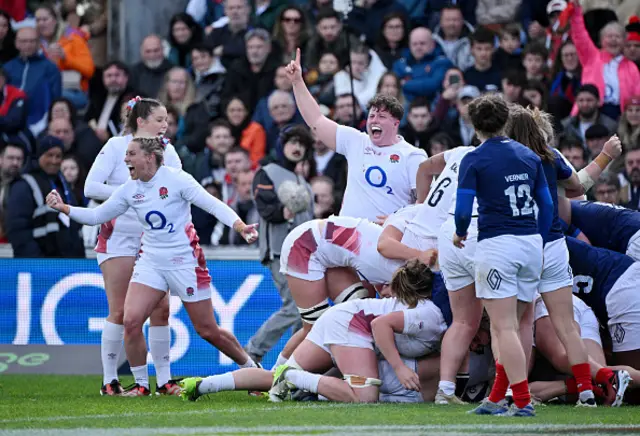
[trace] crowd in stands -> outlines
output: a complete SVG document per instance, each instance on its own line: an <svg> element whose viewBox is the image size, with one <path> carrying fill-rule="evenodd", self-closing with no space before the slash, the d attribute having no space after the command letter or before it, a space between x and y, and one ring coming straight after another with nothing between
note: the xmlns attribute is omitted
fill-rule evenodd
<svg viewBox="0 0 640 436"><path fill-rule="evenodd" d="M51 4L38 1L0 0L0 242L11 243L16 257L84 257L84 251L76 247L94 245L96 228L79 230L72 225L59 225L38 199L54 186L70 204L91 205L83 191L84 178L106 140L122 133L122 108L134 96L157 98L166 105L169 116L168 137L178 150L184 168L211 193L231 205L246 223L258 222L260 216L253 199L253 176L265 163L278 159L284 131L293 125L304 125L283 69L300 46L305 80L325 112L342 124L365 130L368 102L378 93L393 94L406 106L400 131L406 140L432 155L476 141L467 112L468 102L486 92L502 92L509 102L538 107L553 115L556 129L555 145L579 171L600 152L606 139L617 132L625 152L598 181L592 192L596 200L640 210L640 2L636 0L467 0L448 2L433 0L357 0L346 21L324 0L287 2L283 0L190 0L185 11L167 18L166 33L148 35L140 44L140 61L134 64L106 57L106 1L62 1ZM338 212L346 182L346 160L314 138L313 153L295 169L313 186L316 219ZM245 245L212 217L194 209L193 219L203 245Z"/></svg>

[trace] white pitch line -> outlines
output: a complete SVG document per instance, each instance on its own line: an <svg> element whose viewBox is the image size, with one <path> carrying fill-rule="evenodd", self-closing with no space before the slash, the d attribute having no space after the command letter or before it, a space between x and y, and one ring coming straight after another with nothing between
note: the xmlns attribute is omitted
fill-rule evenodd
<svg viewBox="0 0 640 436"><path fill-rule="evenodd" d="M610 433L618 430L627 432L640 430L640 425L614 425L596 424L576 425L554 424L471 424L467 425L380 425L376 426L368 425L356 426L352 425L300 426L252 426L194 427L132 428L112 428L106 429L88 428L66 429L12 430L0 430L0 436L46 436L50 435L69 436L82 436L88 434L95 436L118 436L123 434L141 436L176 435L221 434L263 434L273 436L286 434L295 435L306 434L311 432L338 433L393 434L404 432L408 434L437 432L444 434L469 434L469 432L502 434L506 431L512 434L530 432L574 432L581 435L590 430L595 434L601 434L605 430Z"/></svg>

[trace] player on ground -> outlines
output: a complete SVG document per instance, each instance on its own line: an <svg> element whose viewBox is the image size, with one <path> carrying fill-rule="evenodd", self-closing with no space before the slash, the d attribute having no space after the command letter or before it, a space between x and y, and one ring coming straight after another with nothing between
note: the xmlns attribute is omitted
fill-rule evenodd
<svg viewBox="0 0 640 436"><path fill-rule="evenodd" d="M339 125L322 114L318 104L305 85L302 75L300 52L298 48L295 59L285 68L292 85L297 105L304 120L326 146L345 156L348 163L348 178L340 215L368 219L374 222L382 216L387 216L408 204L415 203L416 195L416 176L419 166L426 158L426 152L409 144L398 134L399 124L404 114L403 106L395 97L379 94L371 100L366 134L350 127Z"/></svg>
<svg viewBox="0 0 640 436"><path fill-rule="evenodd" d="M257 234L254 225L246 225L231 208L207 193L187 172L163 166L163 141L158 138L134 138L128 145L125 161L130 171L131 179L121 186L101 205L93 209L71 207L63 203L58 193L53 190L47 197L47 205L88 226L107 222L123 214L130 208L134 209L144 230L139 257L135 264L124 307L125 346L136 384L121 395L140 396L150 395L146 357L146 347L142 331L143 324L160 301L165 298L167 290L181 298L193 324L200 336L229 356L240 366L255 366L232 333L219 328L214 317L211 299L211 279L191 220L190 207L192 203L216 216L220 221L233 228L249 242L256 241Z"/></svg>
<svg viewBox="0 0 640 436"><path fill-rule="evenodd" d="M562 181L566 191L579 193L582 189L578 176L566 165L559 152L548 146L534 117L541 118L542 114L538 110L532 111L520 106L513 106L510 110L510 118L505 135L526 146L539 156L553 202L553 216L551 228L544 239L544 262L538 290L549 310L549 314L557 335L566 349L572 372L577 382L579 397L577 406L596 407L595 397L593 392L587 351L572 318L573 309L572 296L573 277L569 265L569 256L558 213L558 197L557 190L558 182Z"/></svg>
<svg viewBox="0 0 640 436"><path fill-rule="evenodd" d="M434 351L446 326L440 310L429 300L433 275L427 266L416 260L400 268L394 275L390 287L396 298L354 300L332 307L315 324L309 335L296 350L286 364L278 367L275 372L257 369L241 370L204 379L194 378L183 380L184 398L194 400L202 395L226 390L267 389L273 384L269 397L274 401L282 401L293 386L320 394L333 401L352 402L375 402L379 399L378 388L384 381L379 379L378 362L373 348L374 335L381 353L393 364L398 379L405 388L421 392L421 381L412 368L407 367L400 359L400 355L421 356ZM319 375L334 366L334 360L345 380ZM405 340L394 340L393 332L400 333ZM437 360L430 359L433 366L437 367ZM431 400L435 391L431 389Z"/></svg>
<svg viewBox="0 0 640 436"><path fill-rule="evenodd" d="M501 96L492 93L472 101L469 106L469 115L479 138L483 143L464 157L461 163L455 214L456 230L453 243L462 248L472 218L473 200L478 197L478 240L475 263L477 297L482 299L491 320L491 327L496 353L496 378L490 397L473 411L478 414L506 414L512 416L535 416L528 387L526 358L518 333L518 322L523 312L533 300L542 269L542 241L549 231L553 215L553 204L545 178L540 158L524 146L501 135L508 120L510 110ZM498 403L505 397L509 383L514 395L514 405L510 410ZM536 202L540 211L537 224L534 210Z"/></svg>
<svg viewBox="0 0 640 436"><path fill-rule="evenodd" d="M96 248L97 260L103 275L109 311L102 333L101 346L101 355L103 370L103 385L100 391L101 395L117 395L123 392L117 373L120 354L123 348L124 334L124 306L127 290L140 244L143 229L136 216L134 210L131 209L119 217L101 226ZM167 110L158 100L137 97L128 102L125 109L125 135L111 138L104 146L94 162L87 176L85 186L85 195L90 198L101 201L107 200L117 188L129 179L129 170L124 162L127 146L133 137L158 137L163 135L167 128ZM167 295L150 314L149 346L157 376L156 394L178 395L180 391L177 381L171 380L169 353L170 355L171 331L168 324L169 302ZM172 144L167 144L164 152L165 166L181 169L181 162Z"/></svg>
<svg viewBox="0 0 640 436"><path fill-rule="evenodd" d="M560 199L559 206L559 216L565 222L567 227L566 231L568 235L574 236L582 232L592 245L625 254L640 262L640 212L606 203Z"/></svg>
<svg viewBox="0 0 640 436"><path fill-rule="evenodd" d="M640 380L640 371L627 366L615 367L607 367L600 334L599 323L592 309L574 295L572 299L573 312L572 319L588 352L591 374L594 380L599 380L602 387L602 392L597 393L605 399L605 405L616 407L621 405L627 387L632 380L630 374L634 374L637 380ZM535 343L536 350L548 360L557 371L564 374L572 373L566 350L559 338L550 319L548 310L542 298L538 297L535 304L535 330L536 334ZM530 387L533 394L544 401L566 394L573 395L578 395L578 384L573 376L563 381L553 382L533 382Z"/></svg>

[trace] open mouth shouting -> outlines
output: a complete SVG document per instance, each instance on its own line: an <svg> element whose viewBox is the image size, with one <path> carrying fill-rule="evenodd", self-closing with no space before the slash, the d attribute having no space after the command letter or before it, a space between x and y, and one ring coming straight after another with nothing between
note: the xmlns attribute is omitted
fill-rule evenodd
<svg viewBox="0 0 640 436"><path fill-rule="evenodd" d="M379 139L382 135L382 128L378 125L372 125L370 129L371 129L371 134L372 138L377 139Z"/></svg>

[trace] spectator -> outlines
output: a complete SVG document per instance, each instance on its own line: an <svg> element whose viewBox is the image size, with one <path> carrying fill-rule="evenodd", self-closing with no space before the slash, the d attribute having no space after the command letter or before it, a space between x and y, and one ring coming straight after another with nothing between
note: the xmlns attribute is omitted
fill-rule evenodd
<svg viewBox="0 0 640 436"><path fill-rule="evenodd" d="M260 236L259 240L260 258L264 265L268 266L282 301L282 307L267 320L250 340L246 347L248 353L257 363L273 347L288 329L301 327L301 320L284 275L280 273L280 257L282 245L287 234L298 225L313 219L313 201L309 201L308 209L294 214L280 201L278 194L280 186L286 181L294 182L306 188L311 200L312 196L311 187L300 177L294 173L295 166L307 156L311 154L313 139L310 132L306 127L299 125L290 128L282 134L277 152L278 160L265 166L255 174L252 190L255 194L255 201L260 217Z"/></svg>
<svg viewBox="0 0 640 436"><path fill-rule="evenodd" d="M84 195L84 182L86 178L86 172L78 160L73 154L68 154L62 161L60 170L65 180L68 184L72 192L79 201L80 206L85 207L88 205L90 200Z"/></svg>
<svg viewBox="0 0 640 436"><path fill-rule="evenodd" d="M640 211L640 148L627 151L625 158L625 164L624 175L622 177L625 187L622 201L626 202L629 208Z"/></svg>
<svg viewBox="0 0 640 436"><path fill-rule="evenodd" d="M429 99L433 98L439 90L446 72L452 64L446 57L441 47L434 41L430 30L423 27L418 27L411 32L409 39L409 49L405 51L402 57L393 64L393 72L400 78L403 85L403 93L409 102L418 96L423 96Z"/></svg>
<svg viewBox="0 0 640 436"><path fill-rule="evenodd" d="M385 15L380 33L374 49L387 69L391 69L394 62L400 59L403 50L408 48L408 35L409 33L406 15L396 12Z"/></svg>
<svg viewBox="0 0 640 436"><path fill-rule="evenodd" d="M527 82L523 88L522 97L523 102L521 100L522 105L526 107L530 105L543 111L547 111L547 89L544 84L538 81L532 80Z"/></svg>
<svg viewBox="0 0 640 436"><path fill-rule="evenodd" d="M585 139L585 132L591 125L599 124L605 127L611 132L617 131L617 123L599 110L598 103L600 96L597 87L591 84L584 84L578 90L576 94L576 104L578 108L578 112L576 116L569 117L562 121L562 125L566 133Z"/></svg>
<svg viewBox="0 0 640 436"><path fill-rule="evenodd" d="M493 54L492 64L496 66L500 71L519 70L523 69L522 62L522 54L520 34L521 30L518 24L512 23L513 24L508 24L501 29L499 35L499 46Z"/></svg>
<svg viewBox="0 0 640 436"><path fill-rule="evenodd" d="M451 67L446 72L441 85L442 92L438 92L432 101L431 108L434 118L438 123L442 123L445 120L454 120L458 115L455 105L455 100L460 89L466 85L462 71L456 67Z"/></svg>
<svg viewBox="0 0 640 436"><path fill-rule="evenodd" d="M471 45L470 36L474 31L473 26L464 20L460 6L454 3L449 3L442 8L440 14L440 23L435 27L433 39L442 47L446 56L454 65L464 71L474 65L474 60L471 54Z"/></svg>
<svg viewBox="0 0 640 436"><path fill-rule="evenodd" d="M315 160L315 167L316 169L315 176L324 176L331 179L334 189L334 195L336 198L336 204L340 204L346 187L347 177L347 162L344 156L327 147L327 146L315 136L313 147L313 156Z"/></svg>
<svg viewBox="0 0 640 436"><path fill-rule="evenodd" d="M635 148L640 146L640 94L639 96L631 97L626 103L624 107L624 111L620 119L617 131L623 146L624 150Z"/></svg>
<svg viewBox="0 0 640 436"><path fill-rule="evenodd" d="M247 105L241 97L233 97L228 101L224 110L225 115L231 127L231 131L236 143L249 153L250 158L254 165L257 165L260 160L265 156L267 148L267 136L264 128L258 123L252 120Z"/></svg>
<svg viewBox="0 0 640 436"><path fill-rule="evenodd" d="M61 96L62 88L62 80L60 72L54 63L38 52L38 38L36 29L26 27L18 30L16 37L16 46L19 52L19 56L8 62L3 67L7 76L8 84L18 87L27 94L28 106L27 125L35 137L46 128L47 111L52 101Z"/></svg>
<svg viewBox="0 0 640 436"><path fill-rule="evenodd" d="M7 84L7 74L1 66L0 69L0 134L16 134L26 129L27 125L27 97L25 93L17 87Z"/></svg>
<svg viewBox="0 0 640 436"><path fill-rule="evenodd" d="M476 14L477 24L483 26L489 26L493 28L499 28L499 25L515 22L521 4L521 0L477 0Z"/></svg>
<svg viewBox="0 0 640 436"><path fill-rule="evenodd" d="M308 43L310 35L309 23L303 11L299 6L293 5L289 5L282 9L280 13L273 29L273 43L278 46L278 51L282 56L281 60L285 65L295 57L296 48L303 47Z"/></svg>
<svg viewBox="0 0 640 436"><path fill-rule="evenodd" d="M38 35L42 44L43 52L47 58L56 64L62 75L62 95L72 101L78 110L86 107L88 102L87 92L89 87L89 81L95 72L95 65L87 41L87 35L82 31L67 25L60 19L52 6L42 5L35 12Z"/></svg>
<svg viewBox="0 0 640 436"><path fill-rule="evenodd" d="M189 107L195 102L196 94L196 90L194 82L191 76L187 70L181 67L172 67L166 74L164 78L164 82L158 93L158 100L162 102L166 107L172 106L177 110L178 116L177 120L179 125L184 124L184 117Z"/></svg>
<svg viewBox="0 0 640 436"><path fill-rule="evenodd" d="M510 103L517 103L521 99L523 88L528 84L524 73L520 70L509 70L504 75L501 81L501 87L505 100Z"/></svg>
<svg viewBox="0 0 640 436"><path fill-rule="evenodd" d="M21 146L17 146L11 143L6 143L0 140L0 243L7 243L8 241L5 229L5 215L6 215L10 189L11 184L19 178L21 169L23 168L25 161L25 151Z"/></svg>
<svg viewBox="0 0 640 436"><path fill-rule="evenodd" d="M378 83L376 90L376 95L381 93L385 94L390 95L398 99L403 106L405 105L405 101L404 96L402 93L400 80L392 71L386 71L381 77Z"/></svg>
<svg viewBox="0 0 640 436"><path fill-rule="evenodd" d="M189 14L183 13L178 13L172 17L169 26L170 30L169 39L169 51L165 56L173 65L187 69L190 69L192 65L191 60L191 56L193 47L201 42L203 38L203 29L194 20Z"/></svg>
<svg viewBox="0 0 640 436"><path fill-rule="evenodd" d="M282 8L286 6L288 2L285 0L256 0L252 8L252 16L251 21L258 27L264 28L270 32L272 32L276 24L276 20Z"/></svg>
<svg viewBox="0 0 640 436"><path fill-rule="evenodd" d="M192 61L195 74L195 99L193 104L188 107L184 117L184 134L180 142L186 144L192 152L197 153L203 151L204 141L208 133L207 123L221 115L221 97L226 81L224 68L217 57L213 55L211 47L206 43L195 45L192 51Z"/></svg>
<svg viewBox="0 0 640 436"><path fill-rule="evenodd" d="M318 12L316 24L316 31L307 44L303 58L306 68L317 68L322 53L327 52L332 52L336 54L340 64L347 64L349 53L347 49L347 32L343 32L342 23L340 19L340 15L330 7L326 7Z"/></svg>
<svg viewBox="0 0 640 436"><path fill-rule="evenodd" d="M195 179L201 182L206 179L212 177L215 182L223 183L226 175L225 164L225 155L234 147L235 141L231 132L231 127L227 121L223 119L217 119L210 124L209 129L209 134L206 140L206 148L201 152L196 154L192 153L185 153L186 149L180 149L180 154L183 164L183 169L193 175Z"/></svg>
<svg viewBox="0 0 640 436"><path fill-rule="evenodd" d="M540 82L547 86L547 81L545 71L548 53L542 44L531 43L524 48L522 61L526 74L527 80L531 81L535 80Z"/></svg>
<svg viewBox="0 0 640 436"><path fill-rule="evenodd" d="M329 51L322 53L317 69L310 69L305 76L305 82L308 86L311 93L321 106L328 110L334 106L335 96L334 76L340 69L340 65L338 57L335 53ZM288 91L292 89L291 84L287 79ZM277 72L276 79L277 81Z"/></svg>
<svg viewBox="0 0 640 436"><path fill-rule="evenodd" d="M186 13L190 15L194 21L198 23L201 26L206 26L224 17L224 6L222 1L214 0L189 0L189 1L186 7Z"/></svg>
<svg viewBox="0 0 640 436"><path fill-rule="evenodd" d="M332 0L311 0L307 2L302 2L298 1L297 3L304 3L303 7L307 16L309 19L311 24L314 25L318 22L318 16L324 11L329 10L333 10Z"/></svg>
<svg viewBox="0 0 640 436"><path fill-rule="evenodd" d="M590 156L598 156L602 150L606 142L610 137L612 133L608 128L600 124L594 124L587 129L585 133L585 137L586 147L589 152Z"/></svg>
<svg viewBox="0 0 640 436"><path fill-rule="evenodd" d="M74 154L83 168L90 168L95 159L99 154L103 144L94 136L92 141L80 142L75 136L73 124L69 119L59 118L51 121L48 127L47 134L57 138L63 142L65 154ZM85 138L90 135L85 135Z"/></svg>
<svg viewBox="0 0 640 436"><path fill-rule="evenodd" d="M8 238L12 246L15 257L80 258L85 257L83 242L80 236L80 225L71 220L62 219L62 215L47 207L44 199L53 187L64 197L65 203L75 206L79 204L60 172L60 168L64 145L58 138L45 137L39 141L37 154L38 166L22 176L11 186L5 221Z"/></svg>
<svg viewBox="0 0 640 436"><path fill-rule="evenodd" d="M252 187L254 176L254 172L250 170L242 170L235 175L234 180L234 184L236 196L230 205L244 222L248 224L258 223L260 219L252 194ZM247 245L246 241L236 232L229 232L229 245Z"/></svg>
<svg viewBox="0 0 640 436"><path fill-rule="evenodd" d="M471 36L471 53L475 63L464 72L465 82L469 85L477 87L481 92L488 91L497 91L501 84L502 73L497 65L494 65L492 60L494 48L494 36L492 32L485 28L479 26Z"/></svg>
<svg viewBox="0 0 640 436"><path fill-rule="evenodd" d="M172 144L176 144L179 136L179 123L183 122L179 111L176 107L171 105L166 105L167 113L167 129L164 135Z"/></svg>
<svg viewBox="0 0 640 436"><path fill-rule="evenodd" d="M443 132L438 132L431 137L428 145L427 152L429 156L434 156L438 154L452 149L458 146L451 137L447 133Z"/></svg>
<svg viewBox="0 0 640 436"><path fill-rule="evenodd" d="M230 150L224 155L225 175L222 184L222 199L229 205L233 203L236 199L237 194L234 182L235 178L241 172L251 170L251 164L247 150L237 146Z"/></svg>
<svg viewBox="0 0 640 436"><path fill-rule="evenodd" d="M621 189L620 182L616 174L606 172L600 175L600 176L594 185L593 190L594 196L596 201L609 204L620 205L621 201Z"/></svg>
<svg viewBox="0 0 640 436"><path fill-rule="evenodd" d="M280 65L276 70L274 77L274 89L268 96L264 97L259 100L253 113L253 121L258 122L266 131L273 122L273 120L269 112L268 99L273 93L278 90L290 93L292 92L292 87L291 83L287 78L284 65Z"/></svg>
<svg viewBox="0 0 640 436"><path fill-rule="evenodd" d="M334 183L331 178L324 176L318 176L311 179L311 187L314 197L314 219L325 219L332 215L334 215L338 212L336 209L336 204L334 196Z"/></svg>
<svg viewBox="0 0 640 436"><path fill-rule="evenodd" d="M433 121L429 108L429 102L425 99L419 97L412 101L409 107L407 117L408 124L401 129L401 134L407 142L428 152L428 142L431 136L438 130L438 126Z"/></svg>
<svg viewBox="0 0 640 436"><path fill-rule="evenodd" d="M629 20L629 24L625 26L626 36L626 40L623 52L624 56L634 62L640 70L640 19L638 16L634 16Z"/></svg>
<svg viewBox="0 0 640 436"><path fill-rule="evenodd" d="M351 48L350 55L350 65L353 81L353 91L357 99L365 110L370 100L376 95L376 91L379 81L386 70L380 59L376 53L365 45L357 43L354 43ZM351 92L351 78L347 70L345 69L334 75L334 90L337 95L343 94Z"/></svg>
<svg viewBox="0 0 640 436"><path fill-rule="evenodd" d="M91 52L92 58L96 67L103 68L107 61L107 30L109 18L108 0L94 0L84 4L86 7L80 21L80 27L89 38L88 42Z"/></svg>
<svg viewBox="0 0 640 436"><path fill-rule="evenodd" d="M85 119L98 137L104 144L110 137L119 135L121 131L121 109L123 104L127 102L127 98L136 92L129 86L129 71L127 66L123 63L119 61L112 61L106 64L102 74L102 82L100 91L90 96L90 103L85 115Z"/></svg>
<svg viewBox="0 0 640 436"><path fill-rule="evenodd" d="M357 97L355 100L351 94L342 94L336 96L334 113L333 114L333 118L338 124L353 127L363 132L366 132L366 117L362 109L362 106L357 101ZM354 121L354 111L356 118ZM355 105L355 111L354 108L354 103Z"/></svg>
<svg viewBox="0 0 640 436"><path fill-rule="evenodd" d="M172 65L164 56L162 42L161 38L155 34L151 34L144 38L140 47L141 61L134 65L130 70L131 76L131 86L145 96L152 98L157 97L164 80L166 73L171 69Z"/></svg>
<svg viewBox="0 0 640 436"><path fill-rule="evenodd" d="M246 46L246 56L234 62L231 69L233 73L229 78L223 94L224 99L237 95L242 95L247 102L249 108L255 108L260 99L269 95L274 88L274 82L275 72L279 65L277 55L273 54L270 37L265 29L253 29L247 33L245 38Z"/></svg>
<svg viewBox="0 0 640 436"><path fill-rule="evenodd" d="M7 12L0 10L0 66L6 63L17 56L18 56L18 51L15 45L15 32L12 28L11 23L11 18Z"/></svg>
<svg viewBox="0 0 640 436"><path fill-rule="evenodd" d="M308 155L301 161L296 165L294 172L298 175L304 178L306 182L310 183L312 178L317 174L317 170L315 164L315 160L312 155Z"/></svg>
<svg viewBox="0 0 640 436"><path fill-rule="evenodd" d="M589 36L586 29L580 5L572 2L568 7L571 25L570 33L577 50L579 59L583 68L582 83L589 83L594 84L598 91L599 106L602 105L602 113L616 120L620 116L623 104L633 95L640 95L640 73L637 66L630 60L621 55L623 47L624 32L620 24L615 22L607 24L600 32L602 49L598 49ZM572 114L578 113L579 108L574 107Z"/></svg>
<svg viewBox="0 0 640 436"><path fill-rule="evenodd" d="M356 0L354 3L354 8L350 13L348 17L348 24L358 35L362 35L366 38L366 42L371 46L375 43L377 34L382 25L385 16L394 12L400 13L408 17L409 13L403 5L395 0Z"/></svg>
<svg viewBox="0 0 640 436"><path fill-rule="evenodd" d="M282 131L286 126L295 122L296 110L295 101L291 92L276 90L270 96L268 102L270 115L274 122L266 129L267 141L267 152L275 152L278 140Z"/></svg>
<svg viewBox="0 0 640 436"><path fill-rule="evenodd" d="M456 105L458 112L458 117L448 122L448 120L441 125L441 130L449 135L453 140L454 144L467 146L471 145L475 132L474 128L468 116L468 106L471 100L480 96L480 92L476 86L467 85L458 92Z"/></svg>
<svg viewBox="0 0 640 436"><path fill-rule="evenodd" d="M551 0L546 7L546 14L549 25L545 28L535 21L529 26L529 36L530 40L544 43L545 47L549 52L549 61L552 65L556 60L560 48L568 39L569 35L566 25L560 22L560 15L567 7L567 1L563 0Z"/></svg>
<svg viewBox="0 0 640 436"><path fill-rule="evenodd" d="M550 88L550 98L560 98L564 99L572 105L575 103L575 96L580 86L581 80L582 67L578 58L576 47L571 40L567 40L559 49L559 55L555 60L551 76L552 80Z"/></svg>
<svg viewBox="0 0 640 436"><path fill-rule="evenodd" d="M559 139L559 144L558 149L568 161L569 161L576 171L579 171L587 166L588 162L588 150L582 145L582 141L580 139L570 135L561 135Z"/></svg>
<svg viewBox="0 0 640 436"><path fill-rule="evenodd" d="M250 6L247 0L225 0L224 5L225 15L228 20L227 23L220 27L212 29L206 39L209 44L214 48L213 52L215 56L220 58L225 68L231 68L231 65L236 61L244 59L247 53L245 45L245 36L249 29L249 24L251 11Z"/></svg>

